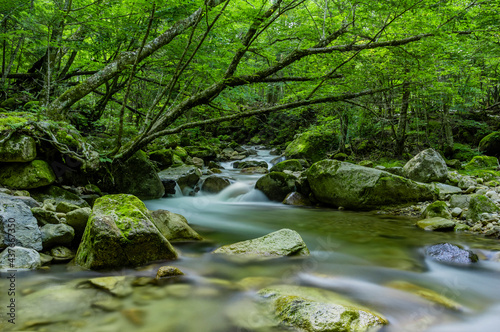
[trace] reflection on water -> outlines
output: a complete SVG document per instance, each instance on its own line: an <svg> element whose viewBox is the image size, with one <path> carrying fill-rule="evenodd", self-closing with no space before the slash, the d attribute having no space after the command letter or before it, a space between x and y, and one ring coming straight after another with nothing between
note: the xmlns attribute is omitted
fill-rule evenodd
<svg viewBox="0 0 500 332"><path fill-rule="evenodd" d="M182 255L176 262L159 262L140 269L125 269L121 271L99 272L81 271L63 266L53 266L49 269L17 275L18 326L28 330L55 331L247 331L238 327L235 318L259 323L259 314L251 310L245 311L259 288L274 284L292 284L316 287L339 293L384 315L391 323L381 331L425 331L434 332L497 331L500 320L500 263L483 261L472 267L447 266L425 259L421 250L424 246L441 242L450 242L470 248L486 248L490 250L500 250L499 242L466 234L425 232L415 227L413 219L365 212L350 212L321 208L292 207L270 202L258 191L253 190L253 184L259 176L240 176L237 171L226 170L227 174L239 180L217 195L200 195L193 197L176 197L145 202L150 210L165 209L184 215L190 223L206 240L200 243L187 243L175 245ZM209 252L221 245L257 237L282 228L291 228L301 235L311 251L311 257L297 259L285 258L263 261L240 262L212 256ZM129 296L117 297L88 286L85 282L89 277L123 275L136 283ZM391 283L404 281L445 297L459 305L460 310L446 309L419 295L392 287ZM165 264L177 266L186 274L184 278L159 285L137 282L142 277L154 277L158 267ZM20 330L6 323L3 316L2 329L10 331ZM1 290L6 289L6 279L2 278ZM276 327L265 331L279 331ZM2 308L5 297L2 293Z"/></svg>

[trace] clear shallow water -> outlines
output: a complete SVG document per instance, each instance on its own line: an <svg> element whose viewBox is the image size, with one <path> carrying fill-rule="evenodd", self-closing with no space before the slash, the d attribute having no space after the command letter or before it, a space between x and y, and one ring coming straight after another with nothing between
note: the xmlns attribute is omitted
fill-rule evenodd
<svg viewBox="0 0 500 332"><path fill-rule="evenodd" d="M248 310L246 305L255 295L257 290L270 282L309 286L337 292L384 315L391 323L382 330L391 332L420 331L438 332L459 331L497 331L500 323L500 262L481 261L473 267L457 267L440 264L427 259L421 254L424 246L441 242L450 242L476 250L500 250L499 241L463 234L426 232L415 228L413 219L366 212L349 212L323 208L292 207L270 202L260 193L251 188L260 175L242 175L228 168L224 173L235 178L235 183L217 195L202 195L154 200L145 202L150 210L165 209L184 215L190 223L206 240L200 243L187 243L175 245L181 254L177 262L159 262L143 268L102 273L76 270L62 266L53 266L50 270L26 273L17 277L19 323L29 322L27 330L68 331L248 331L237 326L236 321L258 322L261 317L256 313ZM311 256L303 259L284 258L257 262L241 262L213 256L209 253L218 246L261 236L282 228L291 228L301 235L311 252ZM95 301L104 292L83 286L86 279L99 276L153 277L160 265L175 265L187 274L181 282L169 282L160 286L150 285L135 287L131 295L114 300L119 302L118 309L109 312L83 305L89 301ZM389 282L404 281L430 289L458 303L462 307L460 312L442 308L414 294L388 287ZM255 159L272 159L265 151L260 151L261 155ZM78 289L78 293L66 295L68 289Z"/></svg>

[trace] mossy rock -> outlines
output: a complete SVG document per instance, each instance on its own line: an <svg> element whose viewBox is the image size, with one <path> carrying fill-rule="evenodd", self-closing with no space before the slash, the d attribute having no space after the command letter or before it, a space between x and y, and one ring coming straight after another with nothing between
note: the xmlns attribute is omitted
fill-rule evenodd
<svg viewBox="0 0 500 332"><path fill-rule="evenodd" d="M500 208L487 197L483 195L475 194L470 196L469 209L467 214L467 218L470 219L474 222L481 222L481 213L500 213Z"/></svg>
<svg viewBox="0 0 500 332"><path fill-rule="evenodd" d="M422 217L427 219L428 218L440 217L441 218L450 219L452 218L451 213L447 205L444 201L435 201L427 206L423 212Z"/></svg>
<svg viewBox="0 0 500 332"><path fill-rule="evenodd" d="M500 156L500 131L496 131L496 132L491 133L483 138L480 142L479 145L479 150L487 155L496 156Z"/></svg>
<svg viewBox="0 0 500 332"><path fill-rule="evenodd" d="M167 240L171 242L192 241L197 241L202 240L201 236L189 226L188 222L184 216L165 210L159 209L161 210L152 211L151 214L152 220L155 225L161 233Z"/></svg>
<svg viewBox="0 0 500 332"><path fill-rule="evenodd" d="M301 134L297 137L289 144L287 146L284 153L287 159L305 159L311 162L316 162L325 158L326 158L328 152L335 149L338 145L337 140L338 142L337 135L333 132L314 132L306 132Z"/></svg>
<svg viewBox="0 0 500 332"><path fill-rule="evenodd" d="M337 207L341 206L348 209L358 210L378 208L382 206L430 200L436 198L438 193L432 186L416 182L387 172L335 160L323 160L312 165L307 172L307 178L315 198L320 202Z"/></svg>
<svg viewBox="0 0 500 332"><path fill-rule="evenodd" d="M34 140L32 137L24 135L14 135L6 141L0 144L0 162L28 162L34 160L36 157L36 145Z"/></svg>
<svg viewBox="0 0 500 332"><path fill-rule="evenodd" d="M10 163L0 167L0 184L7 187L17 189L31 189L46 186L52 184L56 179L55 175L50 166L47 162L40 160L34 160L28 163Z"/></svg>
<svg viewBox="0 0 500 332"><path fill-rule="evenodd" d="M341 161L344 161L348 159L348 155L344 153L337 153L331 158L333 159Z"/></svg>
<svg viewBox="0 0 500 332"><path fill-rule="evenodd" d="M179 157L182 161L186 161L185 160L188 156L188 152L183 148L179 146L177 146L173 151L173 153Z"/></svg>
<svg viewBox="0 0 500 332"><path fill-rule="evenodd" d="M214 160L217 155L216 151L212 148L208 146L186 146L184 148L188 154L192 157L195 157L200 158L206 161L210 160Z"/></svg>
<svg viewBox="0 0 500 332"><path fill-rule="evenodd" d="M173 165L174 159L174 155L171 149L160 149L162 150L157 150L149 153L148 156L150 160L157 163L161 170L169 167Z"/></svg>
<svg viewBox="0 0 500 332"><path fill-rule="evenodd" d="M272 172L282 172L286 170L294 172L297 171L302 171L303 167L301 163L298 159L288 159L290 160L285 160L273 166L270 170Z"/></svg>
<svg viewBox="0 0 500 332"><path fill-rule="evenodd" d="M359 162L358 165L365 167L373 168L372 167L374 166L374 162L370 160L363 160Z"/></svg>
<svg viewBox="0 0 500 332"><path fill-rule="evenodd" d="M499 163L497 158L496 157L486 156L475 156L470 162L465 165L464 169L466 170L485 169L489 168L493 168L495 169L499 167Z"/></svg>
<svg viewBox="0 0 500 332"><path fill-rule="evenodd" d="M104 196L96 200L76 256L76 264L89 269L114 269L129 266L139 266L153 261L177 259L177 253L168 241L158 230L154 224L151 216L143 202L133 195L118 194Z"/></svg>
<svg viewBox="0 0 500 332"><path fill-rule="evenodd" d="M270 200L282 202L286 198L287 194L291 192L296 191L296 178L292 175L281 172L272 172L260 178L256 183L255 188L262 191Z"/></svg>
<svg viewBox="0 0 500 332"><path fill-rule="evenodd" d="M2 134L1 131L9 130L12 129L12 126L19 126L31 120L34 120L36 115L32 113L24 112L10 112L0 111L0 134Z"/></svg>
<svg viewBox="0 0 500 332"><path fill-rule="evenodd" d="M456 159L451 159L453 160L448 160L446 161L446 165L450 168L458 170L462 169L462 164L460 160Z"/></svg>
<svg viewBox="0 0 500 332"><path fill-rule="evenodd" d="M67 190L61 188L57 186L50 186L48 187L42 188L31 191L31 196L37 200L37 201L42 202L48 199L53 199L56 205L62 202L66 202L74 205L81 208L89 207L89 204L83 199L77 195Z"/></svg>
<svg viewBox="0 0 500 332"><path fill-rule="evenodd" d="M453 230L455 226L455 222L449 219L440 217L431 217L433 218L429 218L421 220L417 222L417 226L422 229L429 231L449 231Z"/></svg>

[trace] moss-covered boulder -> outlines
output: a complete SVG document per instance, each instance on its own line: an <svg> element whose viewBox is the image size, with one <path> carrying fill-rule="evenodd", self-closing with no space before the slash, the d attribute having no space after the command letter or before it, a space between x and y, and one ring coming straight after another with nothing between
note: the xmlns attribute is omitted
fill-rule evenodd
<svg viewBox="0 0 500 332"><path fill-rule="evenodd" d="M495 156L500 157L500 131L496 131L496 132L491 133L483 138L480 142L479 145L479 151L480 151L487 155Z"/></svg>
<svg viewBox="0 0 500 332"><path fill-rule="evenodd" d="M188 156L188 152L183 148L179 146L177 146L173 151L174 155L178 156L183 162Z"/></svg>
<svg viewBox="0 0 500 332"><path fill-rule="evenodd" d="M448 176L448 169L445 161L439 153L432 149L426 149L418 154L406 163L403 168L404 175L411 180L428 183L429 182L445 182Z"/></svg>
<svg viewBox="0 0 500 332"><path fill-rule="evenodd" d="M248 160L246 161L237 161L233 163L233 168L240 169L248 168L253 167L262 167L267 169L268 165L267 162L263 161L252 160Z"/></svg>
<svg viewBox="0 0 500 332"><path fill-rule="evenodd" d="M289 229L282 229L258 238L223 246L213 251L214 254L243 255L251 257L255 256L260 257L271 257L294 256L307 256L310 254L306 245L298 233Z"/></svg>
<svg viewBox="0 0 500 332"><path fill-rule="evenodd" d="M437 192L432 186L416 182L387 172L335 160L323 160L312 165L307 172L307 178L312 191L317 200L323 203L334 206L341 206L348 209L367 209L378 208L382 206L430 200L436 198Z"/></svg>
<svg viewBox="0 0 500 332"><path fill-rule="evenodd" d="M488 168L495 168L495 169L499 167L499 163L497 158L496 157L488 156L474 156L471 161L464 166L465 170L485 169Z"/></svg>
<svg viewBox="0 0 500 332"><path fill-rule="evenodd" d="M55 207L62 202L65 202L76 206L80 208L90 207L88 203L83 199L77 195L69 191L53 185L46 187L37 189L31 191L31 196L40 202L44 202L46 200L53 200Z"/></svg>
<svg viewBox="0 0 500 332"><path fill-rule="evenodd" d="M300 206L308 206L312 205L311 201L305 196L302 194L298 192L290 192L283 201L282 203L287 205Z"/></svg>
<svg viewBox="0 0 500 332"><path fill-rule="evenodd" d="M162 150L157 150L149 153L148 155L150 160L154 162L158 165L160 169L164 169L169 167L173 165L174 161L174 154L172 150L170 149L160 149Z"/></svg>
<svg viewBox="0 0 500 332"><path fill-rule="evenodd" d="M424 210L422 214L423 219L424 218L431 218L438 217L447 219L451 219L451 213L447 205L444 201L435 201L427 206Z"/></svg>
<svg viewBox="0 0 500 332"><path fill-rule="evenodd" d="M184 216L165 210L161 210L152 211L151 214L152 220L155 225L164 237L171 242L190 241L197 241L202 240L201 236L189 226L188 222Z"/></svg>
<svg viewBox="0 0 500 332"><path fill-rule="evenodd" d="M449 219L444 218L440 217L431 217L433 218L424 219L417 222L418 227L427 231L451 231L453 230L455 226L455 222Z"/></svg>
<svg viewBox="0 0 500 332"><path fill-rule="evenodd" d="M211 175L205 179L201 188L201 190L205 192L215 194L213 193L218 193L230 185L230 183L229 179L219 176L215 175Z"/></svg>
<svg viewBox="0 0 500 332"><path fill-rule="evenodd" d="M32 137L23 135L15 135L2 143L0 143L0 162L28 162L34 160L36 156L36 145L34 140Z"/></svg>
<svg viewBox="0 0 500 332"><path fill-rule="evenodd" d="M491 199L483 195L476 194L470 195L469 208L467 214L467 218L472 220L474 223L483 221L481 215L484 213L490 214L493 213L500 213L500 209Z"/></svg>
<svg viewBox="0 0 500 332"><path fill-rule="evenodd" d="M288 159L290 160L285 160L273 166L270 170L272 172L282 172L286 170L294 172L298 171L302 171L303 169L301 162L297 159Z"/></svg>
<svg viewBox="0 0 500 332"><path fill-rule="evenodd" d="M133 195L144 200L162 198L165 192L164 187L153 165L144 151L139 151L121 165L117 165L113 170L114 183L108 183L104 189L108 192L113 193L125 193Z"/></svg>
<svg viewBox="0 0 500 332"><path fill-rule="evenodd" d="M355 332L376 331L389 322L381 315L348 299L343 296L327 290L301 286L289 285L278 285L262 289L257 293L261 298L263 303L267 304L267 308L271 312L281 325L302 331L309 331L314 332L325 331L336 331Z"/></svg>
<svg viewBox="0 0 500 332"><path fill-rule="evenodd" d="M34 160L28 163L10 163L0 167L0 185L2 185L10 188L21 189L31 189L46 186L52 184L56 179L55 175L50 166L47 162L40 160Z"/></svg>
<svg viewBox="0 0 500 332"><path fill-rule="evenodd" d="M143 265L152 261L177 259L177 253L168 241L158 230L154 224L151 216L143 202L133 195L119 194L104 196L96 200L76 256L76 264L89 269L109 269Z"/></svg>
<svg viewBox="0 0 500 332"><path fill-rule="evenodd" d="M337 135L333 132L306 132L299 135L287 146L284 153L287 159L305 159L311 162L316 162L325 158L329 152L337 147L338 143Z"/></svg>
<svg viewBox="0 0 500 332"><path fill-rule="evenodd" d="M206 146L186 146L184 148L188 154L192 157L197 157L202 159L206 161L213 160L215 159L217 155L216 151L212 147Z"/></svg>
<svg viewBox="0 0 500 332"><path fill-rule="evenodd" d="M281 172L272 172L260 178L256 183L255 188L262 191L270 200L282 202L286 198L287 194L291 192L296 191L296 182L297 178L292 175Z"/></svg>

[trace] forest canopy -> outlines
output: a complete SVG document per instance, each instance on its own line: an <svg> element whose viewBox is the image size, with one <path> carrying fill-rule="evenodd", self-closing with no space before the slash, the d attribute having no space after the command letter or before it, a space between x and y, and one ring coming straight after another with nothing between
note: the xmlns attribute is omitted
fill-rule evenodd
<svg viewBox="0 0 500 332"><path fill-rule="evenodd" d="M452 120L455 113L480 114L479 118L466 115L466 131L485 135L495 129L482 123L500 111L500 88L498 68L500 60L500 3L495 0L473 1L451 0L356 1L352 0L155 0L151 1L109 0L11 0L0 5L0 40L2 51L0 106L6 111L30 111L40 118L70 123L84 132L101 131L113 136L113 144L100 152L112 160L126 159L156 139L195 128L211 128L222 122L279 112L288 112L290 119L305 121L304 113L312 113L316 125L336 126L340 137L339 149L344 150L351 139L375 137L382 131L389 132L392 152L401 156L408 147L408 138L417 133L417 141L430 135L423 129L410 127L413 118L439 121L436 141L444 153L452 155L456 149L457 127Z"/></svg>

